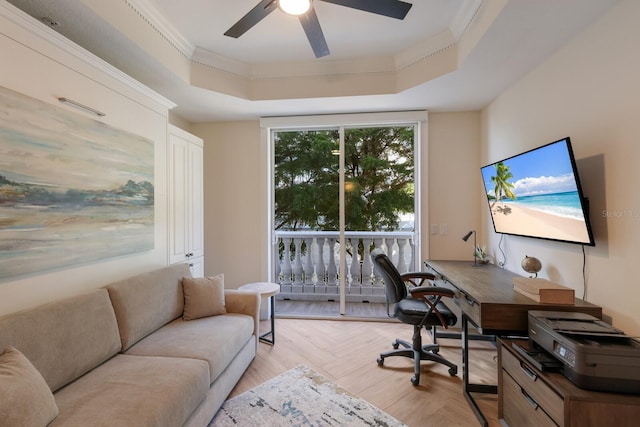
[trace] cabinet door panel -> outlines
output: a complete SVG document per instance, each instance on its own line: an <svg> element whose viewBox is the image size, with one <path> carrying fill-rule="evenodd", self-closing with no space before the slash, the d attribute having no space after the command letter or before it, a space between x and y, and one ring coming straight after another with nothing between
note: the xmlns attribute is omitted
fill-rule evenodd
<svg viewBox="0 0 640 427"><path fill-rule="evenodd" d="M190 210L190 230L189 234L190 240L190 252L193 257L200 257L204 255L204 222L203 199L203 151L202 147L194 144L189 144L190 188L189 192L190 200L189 206Z"/></svg>
<svg viewBox="0 0 640 427"><path fill-rule="evenodd" d="M187 142L173 135L169 135L169 173L170 177L169 182L169 263L181 262L185 260L186 256L189 252L189 232L188 217L189 207L188 203L189 199L187 173L186 163L188 159L188 149Z"/></svg>

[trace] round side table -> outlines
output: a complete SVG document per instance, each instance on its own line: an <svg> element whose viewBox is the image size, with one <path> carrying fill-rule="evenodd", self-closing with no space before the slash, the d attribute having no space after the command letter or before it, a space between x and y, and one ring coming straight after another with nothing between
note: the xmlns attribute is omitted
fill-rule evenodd
<svg viewBox="0 0 640 427"><path fill-rule="evenodd" d="M256 292L260 294L261 298L270 298L270 309L271 329L270 331L259 336L259 340L268 344L273 345L275 344L275 296L280 292L280 287L278 284L267 282L256 282L254 283L250 283L239 287L238 290Z"/></svg>

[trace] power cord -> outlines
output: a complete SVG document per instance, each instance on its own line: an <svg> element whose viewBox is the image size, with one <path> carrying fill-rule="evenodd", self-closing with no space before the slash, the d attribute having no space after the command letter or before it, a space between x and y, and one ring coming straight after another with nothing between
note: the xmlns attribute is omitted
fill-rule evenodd
<svg viewBox="0 0 640 427"><path fill-rule="evenodd" d="M498 249L499 249L502 255L503 260L502 261L498 263L498 266L503 269L506 263L506 255L503 249L502 248L502 244L504 236L504 234L501 234L500 240L498 245Z"/></svg>
<svg viewBox="0 0 640 427"><path fill-rule="evenodd" d="M583 280L583 292L582 299L586 301L587 288L586 267L586 256L585 245L580 245L582 246L583 262L582 270Z"/></svg>

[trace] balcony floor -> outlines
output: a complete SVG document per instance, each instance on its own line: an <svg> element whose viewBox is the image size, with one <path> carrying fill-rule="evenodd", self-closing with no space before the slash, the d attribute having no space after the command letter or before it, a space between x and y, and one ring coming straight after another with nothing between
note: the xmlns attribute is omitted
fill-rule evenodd
<svg viewBox="0 0 640 427"><path fill-rule="evenodd" d="M285 318L297 318L301 317L316 318L346 318L374 320L395 321L395 319L390 319L387 315L385 303L346 302L345 316L341 316L339 312L339 302L327 301L301 301L277 299L275 306L276 317Z"/></svg>

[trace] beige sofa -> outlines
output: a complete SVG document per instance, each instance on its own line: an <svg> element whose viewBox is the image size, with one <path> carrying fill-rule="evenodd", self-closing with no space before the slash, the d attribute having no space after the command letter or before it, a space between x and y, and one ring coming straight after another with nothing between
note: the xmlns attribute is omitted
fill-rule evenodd
<svg viewBox="0 0 640 427"><path fill-rule="evenodd" d="M184 264L160 269L111 284L102 289L6 316L0 317L0 352L11 347L13 352L5 351L6 364L0 359L0 396L25 402L26 412L20 415L20 404L9 405L0 419L25 416L23 426L40 412L48 412L52 419L49 426L206 426L255 357L258 343L259 294L224 289L223 306L227 313L184 321L185 297L182 284L183 277L190 277L188 265ZM29 395L39 388L37 383L25 384L22 388L13 386L29 376L16 367L17 377L2 385L2 374L14 368L11 362L17 358L25 365L31 364L41 375L49 388L42 393ZM55 402L46 402L46 394L52 392ZM17 399L23 391L28 396Z"/></svg>

